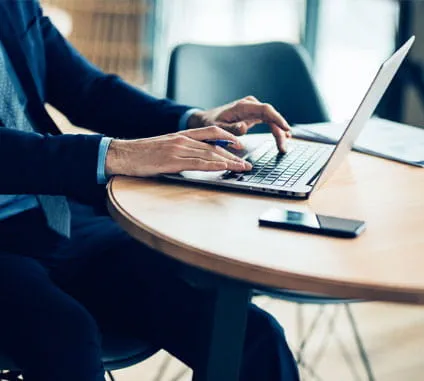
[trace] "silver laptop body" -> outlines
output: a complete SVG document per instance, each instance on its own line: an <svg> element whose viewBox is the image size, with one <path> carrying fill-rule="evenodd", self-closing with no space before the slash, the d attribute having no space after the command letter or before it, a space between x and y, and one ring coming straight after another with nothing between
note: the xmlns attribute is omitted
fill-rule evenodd
<svg viewBox="0 0 424 381"><path fill-rule="evenodd" d="M336 145L302 141L289 141L287 154L279 154L273 136L269 134L253 134L244 136L240 139L246 148L243 152L231 151L234 153L252 163L254 168L249 172L239 173L226 171L214 172L192 171L185 171L178 174L164 175L168 179L235 188L246 191L266 193L292 198L308 198L313 190L322 185L342 162L352 148L354 142L373 113L383 95L410 49L415 39L414 35L387 60L380 67L361 103L346 128L344 133Z"/></svg>

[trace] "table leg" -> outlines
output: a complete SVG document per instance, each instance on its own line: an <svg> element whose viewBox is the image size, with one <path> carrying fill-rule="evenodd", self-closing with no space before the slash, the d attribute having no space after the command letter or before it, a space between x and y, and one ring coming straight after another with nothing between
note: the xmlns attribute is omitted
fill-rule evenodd
<svg viewBox="0 0 424 381"><path fill-rule="evenodd" d="M217 282L216 289L216 296L214 306L208 331L208 339L205 348L205 360L204 364L194 371L193 381L239 381L240 368L245 334L247 315L247 310L251 295L251 291L248 286L228 279L221 279Z"/></svg>

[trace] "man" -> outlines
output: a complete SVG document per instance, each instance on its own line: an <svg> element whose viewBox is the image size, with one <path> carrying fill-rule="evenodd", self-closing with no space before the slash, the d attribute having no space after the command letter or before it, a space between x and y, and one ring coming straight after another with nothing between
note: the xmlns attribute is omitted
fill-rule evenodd
<svg viewBox="0 0 424 381"><path fill-rule="evenodd" d="M251 97L212 110L200 111L165 100L158 100L128 85L115 76L105 75L82 58L62 37L42 12L37 0L2 0L0 4L0 219L0 350L11 357L24 370L25 381L94 381L105 380L100 356L101 332L114 332L140 338L166 349L194 369L200 363L201 331L214 295L190 286L178 276L181 265L135 241L119 228L105 212L105 184L109 176L118 174L144 176L188 170L248 170L250 165L220 148L204 143L204 139L230 139L240 148L235 134L243 134L258 121L269 123L281 151L290 134L288 124L271 106L263 104ZM241 380L286 381L298 380L297 369L281 328L271 316L252 305L249 309L247 331L241 375ZM74 123L105 135L61 135L43 107L45 101L58 108Z"/></svg>

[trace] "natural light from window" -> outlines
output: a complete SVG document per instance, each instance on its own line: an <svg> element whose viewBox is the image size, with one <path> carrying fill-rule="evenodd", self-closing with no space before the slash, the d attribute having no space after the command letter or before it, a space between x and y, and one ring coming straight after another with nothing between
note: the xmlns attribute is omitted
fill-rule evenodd
<svg viewBox="0 0 424 381"><path fill-rule="evenodd" d="M159 0L156 46L156 59L154 69L154 78L153 91L164 93L165 81L169 56L173 47L181 43L224 44L235 44L254 43L268 41L286 41L299 43L304 12L304 0L216 0L212 1L200 0Z"/></svg>
<svg viewBox="0 0 424 381"><path fill-rule="evenodd" d="M332 120L341 121L349 119L363 96L373 76L381 63L394 50L394 40L398 11L397 1L392 0L320 0L319 29L317 36L316 60L313 70L320 90ZM169 54L174 46L181 43L230 44L251 43L276 40L296 43L300 42L303 28L306 2L301 0L159 0L153 91L159 94L164 94Z"/></svg>
<svg viewBox="0 0 424 381"><path fill-rule="evenodd" d="M364 95L373 77L381 64L394 50L396 21L398 16L398 10L397 3L392 0L323 0L321 4L320 25L317 41L315 72L319 87L328 107L330 115L333 120L342 121L350 118Z"/></svg>

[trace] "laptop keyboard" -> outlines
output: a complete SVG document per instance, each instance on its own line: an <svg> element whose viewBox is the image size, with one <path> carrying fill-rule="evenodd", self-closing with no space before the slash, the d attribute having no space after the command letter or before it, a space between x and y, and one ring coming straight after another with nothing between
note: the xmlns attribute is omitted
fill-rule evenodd
<svg viewBox="0 0 424 381"><path fill-rule="evenodd" d="M291 142L289 152L284 154L279 153L277 148L275 142L271 142L269 150L265 151L261 150L258 154L254 153L245 159L253 165L252 171L241 173L229 172L223 176L228 179L237 177L237 181L249 183L270 185L282 187L293 187L298 181L323 154L332 148L326 145L321 145L299 142Z"/></svg>

